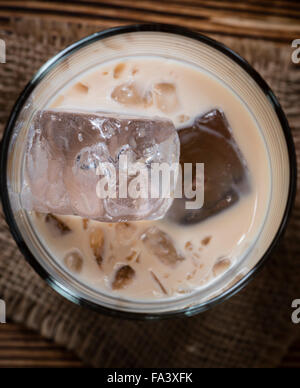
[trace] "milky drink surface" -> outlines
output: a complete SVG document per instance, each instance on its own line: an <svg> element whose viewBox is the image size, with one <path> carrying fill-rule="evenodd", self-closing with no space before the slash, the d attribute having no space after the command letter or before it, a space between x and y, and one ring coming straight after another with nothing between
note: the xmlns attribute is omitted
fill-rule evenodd
<svg viewBox="0 0 300 388"><path fill-rule="evenodd" d="M181 297L198 290L217 279L246 256L247 252L254 244L262 227L267 211L270 194L270 174L267 150L255 119L243 101L231 91L230 87L208 73L186 63L159 57L132 57L100 65L83 74L61 90L47 107L53 109L83 110L131 114L172 119L177 129L189 125L197 117L215 109L223 111L230 126L235 141L247 165L251 189L233 205L225 210L200 222L183 224L173 221L172 217L157 221L143 221L117 224L101 223L72 216L32 215L41 239L54 257L79 280L105 294L136 300L156 300Z"/></svg>

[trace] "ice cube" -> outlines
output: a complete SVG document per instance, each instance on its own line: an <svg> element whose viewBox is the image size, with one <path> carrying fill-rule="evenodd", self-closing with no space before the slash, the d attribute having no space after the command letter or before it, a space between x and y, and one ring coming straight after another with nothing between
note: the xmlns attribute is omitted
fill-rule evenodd
<svg viewBox="0 0 300 388"><path fill-rule="evenodd" d="M163 263L169 266L174 266L178 263L183 261L184 257L178 252L170 236L166 233L158 228L153 226L146 230L142 236L142 240L146 247L150 251Z"/></svg>
<svg viewBox="0 0 300 388"><path fill-rule="evenodd" d="M133 82L128 82L115 87L111 95L112 99L121 104L132 106L141 106L148 107L153 104L153 98L151 90L147 91L143 91L139 89L137 85Z"/></svg>
<svg viewBox="0 0 300 388"><path fill-rule="evenodd" d="M82 221L83 225L83 229L86 230L89 228L89 219L83 218Z"/></svg>
<svg viewBox="0 0 300 388"><path fill-rule="evenodd" d="M241 152L235 141L228 122L223 112L216 109L196 118L193 124L182 128L178 131L181 149L180 162L184 170L184 163L193 163L193 180L195 179L196 163L204 163L204 206L198 210L187 210L185 205L188 200L184 195L182 199L175 199L167 217L176 222L189 224L196 223L215 215L228 208L238 202L241 196L250 190L250 182L248 168ZM182 190L184 193L184 188L182 185Z"/></svg>
<svg viewBox="0 0 300 388"><path fill-rule="evenodd" d="M140 256L139 252L133 249L132 248L129 254L126 258L126 260L130 262L131 261L136 261L136 263L139 259L139 255Z"/></svg>
<svg viewBox="0 0 300 388"><path fill-rule="evenodd" d="M156 105L162 112L167 113L171 113L175 111L179 106L179 102L175 85L171 83L157 83L159 84L155 84L153 89L154 93L155 103Z"/></svg>
<svg viewBox="0 0 300 388"><path fill-rule="evenodd" d="M212 236L207 236L209 237L205 237L201 242L202 246L208 246L210 243L212 239Z"/></svg>
<svg viewBox="0 0 300 388"><path fill-rule="evenodd" d="M51 230L53 235L59 236L63 236L70 233L72 231L71 230L67 224L66 224L60 219L52 214L47 214L45 218L45 222L50 225L49 226Z"/></svg>
<svg viewBox="0 0 300 388"><path fill-rule="evenodd" d="M93 215L101 214L103 207L97 196L96 190L89 190L89 187L96 188L99 178L97 175L97 166L96 162L100 160L98 155L102 153L102 148L97 146L85 147L83 150L79 151L77 155L66 159L63 175L64 184L67 191L70 204L74 214L83 215L87 218L93 218Z"/></svg>
<svg viewBox="0 0 300 388"><path fill-rule="evenodd" d="M102 229L98 228L96 228L91 232L90 237L90 245L94 255L97 263L100 267L102 266L103 258L103 253L104 237Z"/></svg>
<svg viewBox="0 0 300 388"><path fill-rule="evenodd" d="M72 89L72 91L73 91L80 94L88 94L89 90L89 86L86 84L81 82L77 82L79 83L76 83Z"/></svg>
<svg viewBox="0 0 300 388"><path fill-rule="evenodd" d="M187 115L182 114L178 116L177 119L181 124L190 120L191 118Z"/></svg>
<svg viewBox="0 0 300 388"><path fill-rule="evenodd" d="M217 260L213 267L213 273L214 277L217 277L221 275L227 271L230 267L232 263L231 262L229 259L225 258L221 258Z"/></svg>
<svg viewBox="0 0 300 388"><path fill-rule="evenodd" d="M25 183L22 195L24 204L26 202L26 208L30 210L30 205L32 203L34 210L46 213L67 214L69 210L68 195L63 182L64 157L54 154L51 146L47 143L46 139L39 134L39 125L34 132L29 145L30 150L27 154L26 172L27 172L28 185Z"/></svg>
<svg viewBox="0 0 300 388"><path fill-rule="evenodd" d="M115 226L116 238L118 242L124 245L127 245L131 243L132 239L134 239L137 228L136 227L133 223L123 222L124 223L119 223L115 224Z"/></svg>
<svg viewBox="0 0 300 388"><path fill-rule="evenodd" d="M77 252L76 251L69 253L65 256L64 261L64 262L66 266L70 271L75 273L79 273L82 271L83 265L83 259L81 255Z"/></svg>
<svg viewBox="0 0 300 388"><path fill-rule="evenodd" d="M122 289L129 285L133 280L135 276L135 272L132 267L128 265L124 265L118 269L115 275L114 279L112 283L112 288L116 290Z"/></svg>
<svg viewBox="0 0 300 388"><path fill-rule="evenodd" d="M105 113L77 112L52 110L38 112L30 129L26 163L26 177L23 190L21 195L24 208L28 210L34 210L44 213L52 213L64 215L75 215L104 222L117 222L160 219L165 215L174 200L170 197L166 198L162 195L157 198L151 198L151 163L166 163L170 165L179 161L179 138L172 122L167 119L135 117ZM146 198L138 194L138 189L144 181L139 181L136 185L137 196L131 196L130 188L141 173L129 175L125 188L129 194L123 198L120 194L121 184L119 176L127 172L127 166L119 162L124 159L120 156L127 156L128 165L139 162L143 167L144 175L150 179ZM115 182L116 197L102 198L97 191L100 182L104 177L109 182ZM171 194L176 182L172 180L169 185ZM109 165L115 168L115 180ZM104 187L108 189L111 185L107 183Z"/></svg>
<svg viewBox="0 0 300 388"><path fill-rule="evenodd" d="M114 72L113 75L115 79L120 78L126 67L125 63L120 63L114 68Z"/></svg>

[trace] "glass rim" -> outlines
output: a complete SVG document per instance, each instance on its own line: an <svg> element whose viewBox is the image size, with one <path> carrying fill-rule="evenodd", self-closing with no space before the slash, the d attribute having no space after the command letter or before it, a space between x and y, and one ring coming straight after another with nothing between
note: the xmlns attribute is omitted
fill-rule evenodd
<svg viewBox="0 0 300 388"><path fill-rule="evenodd" d="M67 299L78 305L90 308L106 315L129 319L146 319L151 320L194 315L207 310L232 297L249 283L263 266L277 245L285 230L295 201L297 184L297 167L295 147L291 131L286 117L278 101L270 87L254 68L243 58L225 45L213 39L194 31L185 28L167 24L136 24L132 25L116 27L97 32L82 39L69 46L47 61L37 72L21 93L13 108L5 129L1 143L0 164L0 191L4 214L11 232L22 254L29 263L42 278L56 291ZM269 100L277 116L284 134L289 157L289 165L290 181L287 202L282 221L274 238L268 249L255 266L239 281L223 293L209 300L194 306L185 307L177 311L153 313L136 313L107 308L67 291L59 284L55 278L46 271L34 256L26 244L18 227L11 207L7 182L7 167L9 146L17 118L29 96L42 79L60 62L82 48L94 42L114 36L133 32L153 32L166 33L183 36L205 44L221 52L240 66L253 79Z"/></svg>

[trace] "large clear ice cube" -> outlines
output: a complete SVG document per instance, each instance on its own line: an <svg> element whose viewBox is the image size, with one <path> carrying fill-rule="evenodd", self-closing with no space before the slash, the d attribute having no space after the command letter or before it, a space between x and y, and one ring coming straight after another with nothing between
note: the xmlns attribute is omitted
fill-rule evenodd
<svg viewBox="0 0 300 388"><path fill-rule="evenodd" d="M149 185L147 198L143 197L131 198L130 195L124 198L119 193L121 182L119 177L127 173L127 165L120 164L126 155L127 164L139 163L146 175L151 180L151 169L152 163L166 163L170 166L174 163L178 163L180 149L178 135L171 121L159 118L132 117L110 113L78 112L51 110L37 112L30 129L26 158L25 179L22 195L23 206L28 210L34 210L44 213L51 213L67 215L77 215L98 220L104 222L115 222L160 219L165 215L172 203L173 198L151 198L151 182ZM107 182L111 182L114 178L111 170L112 165L115 169L115 176L116 198L100 198L97 189L100 179L107 178ZM129 186L139 173L135 172L127 177L127 192ZM174 179L170 184L171 193L176 183ZM108 191L109 183L102 186Z"/></svg>

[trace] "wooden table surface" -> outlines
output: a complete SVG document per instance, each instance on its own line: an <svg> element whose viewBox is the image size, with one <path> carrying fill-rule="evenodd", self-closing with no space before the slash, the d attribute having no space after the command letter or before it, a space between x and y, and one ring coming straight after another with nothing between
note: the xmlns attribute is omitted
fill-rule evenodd
<svg viewBox="0 0 300 388"><path fill-rule="evenodd" d="M5 26L9 17L15 16L22 18L44 18L87 23L95 25L104 25L108 27L124 24L139 22L153 22L170 23L192 28L203 32L209 35L224 35L269 40L283 44L289 44L293 40L300 37L300 0L250 0L246 1L208 0L121 0L57 1L8 1L0 0L0 26ZM44 339L39 335L24 328L19 324L0 325L0 367L71 367L78 368L84 366L73 354ZM300 367L300 338L289 350L279 366L287 368Z"/></svg>
<svg viewBox="0 0 300 388"><path fill-rule="evenodd" d="M219 34L239 37L260 38L285 43L300 37L300 5L299 0L250 0L246 1L208 0L98 0L82 1L78 0L54 1L0 0L0 16L5 22L5 17L13 15L25 18L44 18L69 21L86 22L90 24L112 26L140 22L153 22L170 23L196 29L208 34Z"/></svg>

